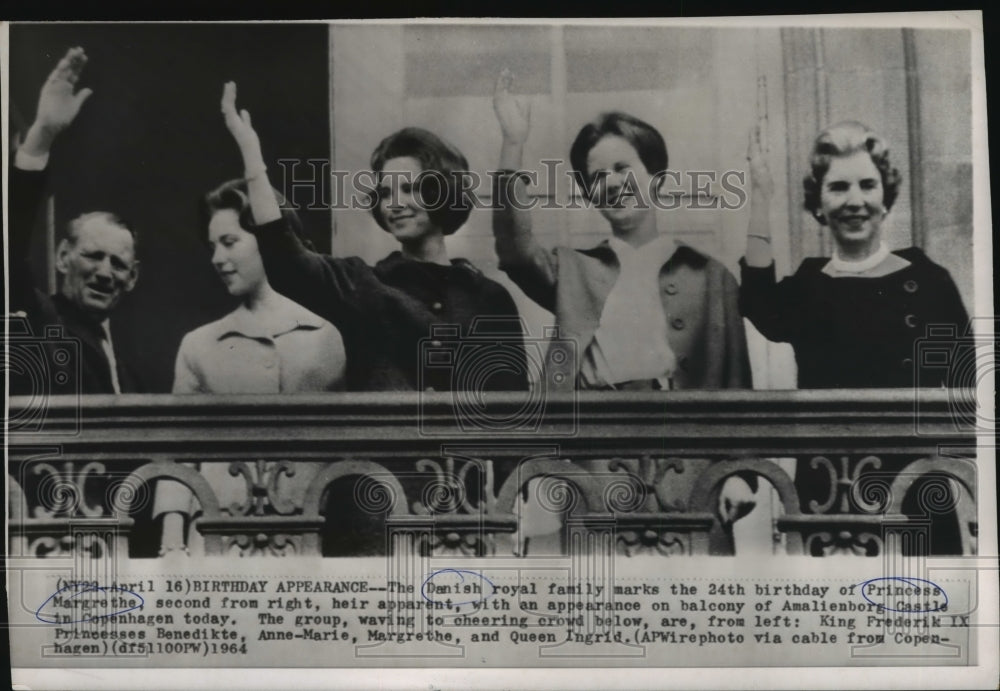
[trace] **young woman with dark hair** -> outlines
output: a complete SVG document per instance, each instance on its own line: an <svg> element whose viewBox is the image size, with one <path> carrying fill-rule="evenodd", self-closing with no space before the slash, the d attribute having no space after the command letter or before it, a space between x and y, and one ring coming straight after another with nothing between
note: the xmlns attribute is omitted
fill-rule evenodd
<svg viewBox="0 0 1000 691"><path fill-rule="evenodd" d="M173 392L177 394L263 394L338 391L345 387L346 357L341 333L330 323L273 289L268 280L255 236L248 228L253 228L247 180L235 178L207 194L201 206L212 263L229 294L240 301L233 311L184 335L176 358ZM153 517L163 516L161 552L185 551L199 555L203 550L202 538L192 524L200 509L190 491L177 481L161 480L156 487ZM203 464L200 470L224 506L239 505L245 498L246 487L243 479L231 476L225 464ZM303 462L297 464L295 473L283 479L284 489L292 494L308 485L322 464ZM302 224L277 191L272 191L286 225L298 235Z"/></svg>
<svg viewBox="0 0 1000 691"><path fill-rule="evenodd" d="M259 141L246 111L235 112L235 84L227 84L222 104L226 122L239 147L246 167L254 229L268 275L273 287L339 327L344 337L347 350L349 388L363 390L524 390L528 384L522 329L516 306L505 288L486 277L466 259L450 258L443 238L459 229L472 211L461 177L469 168L465 159L455 148L429 131L408 127L382 140L371 157L376 186L371 198L371 211L378 225L398 240L401 248L371 267L358 257L336 258L311 251L285 223L267 178ZM453 361L460 365L459 347L476 328L473 322L484 316L496 350L479 359L486 364L469 377L455 376L460 368L424 367L422 346L453 350ZM435 326L447 326L450 336L437 342L433 337Z"/></svg>
<svg viewBox="0 0 1000 691"><path fill-rule="evenodd" d="M530 115L527 103L511 94L512 74L504 70L497 82L493 104L503 135L499 176L494 192L494 236L501 269L533 300L554 314L559 338L547 357L544 379L550 391L568 390L633 391L751 388L751 373L736 279L720 262L660 231L656 200L669 164L666 144L660 132L640 119L621 112L604 112L580 130L569 152L575 180L610 226L611 237L595 247L581 250L570 247L543 248L533 236L531 213L523 207L528 194L520 171L524 143L529 133ZM678 473L660 501L685 503L697 461L684 461L688 471ZM638 461L582 460L578 463L594 472L606 473L625 468L638 475ZM526 512L539 511L530 500L526 500ZM569 340L576 348L563 347Z"/></svg>
<svg viewBox="0 0 1000 691"><path fill-rule="evenodd" d="M749 361L735 278L720 262L660 231L655 200L667 170L668 158L665 140L652 126L630 115L617 112L604 113L582 128L569 151L574 174L583 191L609 223L612 236L593 249L543 248L533 237L531 214L515 201L528 198L519 170L530 123L527 104L511 93L512 76L506 70L498 81L493 103L503 135L500 170L495 191L494 232L500 266L535 302L554 313L561 338L576 341L575 362L560 367L571 374L554 385L563 389L634 390L751 388Z"/></svg>
<svg viewBox="0 0 1000 691"><path fill-rule="evenodd" d="M228 292L240 300L236 309L222 318L188 333L182 341L175 364L174 393L275 393L342 390L345 384L346 360L342 336L333 325L273 289L266 275L255 237L249 229L253 227L246 180L238 179L227 182L208 194L204 201L207 237L212 263ZM285 204L280 213L290 229L300 232L301 225L296 213ZM275 198L283 200L275 190Z"/></svg>

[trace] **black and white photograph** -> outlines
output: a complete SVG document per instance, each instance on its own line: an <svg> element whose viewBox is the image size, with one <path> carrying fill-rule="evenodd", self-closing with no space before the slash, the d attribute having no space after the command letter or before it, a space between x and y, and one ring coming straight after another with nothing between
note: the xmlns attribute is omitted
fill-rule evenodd
<svg viewBox="0 0 1000 691"><path fill-rule="evenodd" d="M689 19L2 23L6 325L7 597L12 678L16 688L778 688L816 684L807 668L836 668L840 688L995 688L998 678L994 297L982 14L974 12Z"/></svg>

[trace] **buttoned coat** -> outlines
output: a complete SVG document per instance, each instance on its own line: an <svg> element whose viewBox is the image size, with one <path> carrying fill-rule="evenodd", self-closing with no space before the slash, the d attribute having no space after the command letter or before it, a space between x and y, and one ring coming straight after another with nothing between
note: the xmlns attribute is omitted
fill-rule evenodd
<svg viewBox="0 0 1000 691"><path fill-rule="evenodd" d="M533 237L527 217L513 209L506 200L505 185L498 185L495 198L499 204L494 212L494 232L500 268L534 301L555 314L559 334L549 348L545 368L545 381L550 390L571 390L577 386L582 357L594 338L606 300L620 273L618 259L607 241L591 249L579 250L563 246L547 251ZM739 290L736 280L720 262L680 242L675 252L659 271L659 289L668 331L667 340L678 361L672 384L679 389L751 388L752 382L744 327L738 304Z"/></svg>
<svg viewBox="0 0 1000 691"><path fill-rule="evenodd" d="M488 278L465 259L453 259L448 266L412 260L394 252L371 268L359 257L337 258L308 250L281 219L254 229L270 284L277 290L338 327L344 339L348 363L348 387L353 390L386 391L425 389L447 391L479 386L493 391L528 389L527 367L524 363L523 331L515 303L504 287ZM462 379L463 364L488 363L494 355L504 361L509 353L515 360L480 382L475 376ZM431 355L451 351L450 365L437 366ZM493 354L476 350L500 344Z"/></svg>
<svg viewBox="0 0 1000 691"><path fill-rule="evenodd" d="M968 315L949 272L929 259L919 248L911 247L893 253L909 263L904 268L880 277L831 276L823 271L829 258L806 258L794 274L776 282L775 266L755 268L742 263L741 301L744 313L767 339L792 344L796 355L799 388L841 388L932 387L966 385L948 379L963 368L950 366L957 346L967 345ZM924 358L920 351L935 352Z"/></svg>
<svg viewBox="0 0 1000 691"><path fill-rule="evenodd" d="M339 390L344 388L346 356L340 334L331 324L287 299L281 315L285 321L278 334L271 333L242 306L217 321L205 325L186 334L180 346L175 365L173 393L255 394Z"/></svg>

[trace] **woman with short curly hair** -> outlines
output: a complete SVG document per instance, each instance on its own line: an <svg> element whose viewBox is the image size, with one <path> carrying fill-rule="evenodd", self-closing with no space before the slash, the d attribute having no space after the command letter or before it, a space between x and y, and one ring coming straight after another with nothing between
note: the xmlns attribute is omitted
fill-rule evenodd
<svg viewBox="0 0 1000 691"><path fill-rule="evenodd" d="M883 237L884 220L896 202L902 177L891 163L889 148L883 138L861 123L849 120L827 128L818 135L811 150L809 174L804 178L804 206L821 225L829 227L834 245L833 257L806 258L794 274L776 282L768 222L772 186L757 128L750 145L751 216L746 255L742 262L741 305L745 315L767 339L792 344L798 367L798 388L878 388L951 385L945 367L925 367L916 353L919 339L927 337L930 326L962 335L969 320L951 275L915 247L890 252ZM926 542L912 542L924 554L961 554L963 550L955 512L946 510L932 515L920 504L931 477L918 478L904 500L903 514L922 521L931 520ZM833 491L831 471L814 460L799 459L793 476L802 514L824 513L823 500ZM882 473L899 473L913 458L896 456L878 459L874 469ZM726 496L734 518L749 510L747 493ZM855 479L873 471L864 460L843 458ZM811 555L824 555L823 539L806 541ZM877 553L875 541L851 547L870 555Z"/></svg>
<svg viewBox="0 0 1000 691"><path fill-rule="evenodd" d="M809 175L804 178L805 207L821 225L829 227L834 245L833 257L806 258L794 275L776 281L768 223L768 209L773 190L757 130L750 146L751 216L746 255L742 261L741 305L744 314L768 340L791 343L796 355L799 388L871 388L946 385L944 367L918 371L914 353L917 340L928 335L928 327L947 327L962 335L969 319L950 273L915 247L890 252L883 238L883 224L898 196L901 176L890 162L889 148L883 138L859 122L846 120L819 133L811 150Z"/></svg>

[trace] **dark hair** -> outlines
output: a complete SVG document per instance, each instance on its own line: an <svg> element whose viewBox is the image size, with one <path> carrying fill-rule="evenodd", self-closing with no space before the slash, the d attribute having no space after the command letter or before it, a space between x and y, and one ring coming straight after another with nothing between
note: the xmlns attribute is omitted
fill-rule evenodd
<svg viewBox="0 0 1000 691"><path fill-rule="evenodd" d="M133 250L137 257L138 252L139 238L137 232L132 228L130 224L114 213L103 211L92 211L83 213L69 221L67 225L67 234L66 239L72 246L78 240L79 234L85 224L93 220L101 220L111 225L124 229L131 235L133 243Z"/></svg>
<svg viewBox="0 0 1000 691"><path fill-rule="evenodd" d="M201 212L203 232L207 232L207 228L214 214L223 210L231 210L237 213L240 226L248 231L255 227L248 192L248 185L245 178L237 178L224 183L210 192L202 199ZM272 188L279 206L283 219L308 249L313 250L314 246L305 235L300 218L284 196L277 190Z"/></svg>
<svg viewBox="0 0 1000 691"><path fill-rule="evenodd" d="M856 121L845 121L832 126L822 131L814 142L810 157L810 174L803 179L803 184L805 193L804 206L820 223L826 223L819 213L822 182L829 169L832 158L848 156L861 151L868 153L873 163L879 172L883 190L883 204L886 211L890 210L897 197L902 177L898 170L891 165L889 158L889 149L885 141L864 124Z"/></svg>
<svg viewBox="0 0 1000 691"><path fill-rule="evenodd" d="M444 235L449 235L457 231L467 220L471 212L472 204L464 178L470 174L467 160L459 150L430 131L415 127L408 127L391 134L380 142L371 156L371 168L377 174L381 173L387 160L400 157L412 157L421 163L422 173L412 182L433 223L441 229ZM387 225L379 207L379 193L377 188L370 196L371 212L379 226L385 230Z"/></svg>
<svg viewBox="0 0 1000 691"><path fill-rule="evenodd" d="M654 176L661 175L668 169L668 154L666 144L661 134L649 124L633 116L620 112L607 112L601 114L594 120L584 126L579 132L570 149L570 161L576 181L588 195L593 183L593 176L587 169L587 156L600 140L609 135L621 136L636 150L648 173Z"/></svg>

